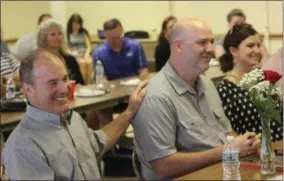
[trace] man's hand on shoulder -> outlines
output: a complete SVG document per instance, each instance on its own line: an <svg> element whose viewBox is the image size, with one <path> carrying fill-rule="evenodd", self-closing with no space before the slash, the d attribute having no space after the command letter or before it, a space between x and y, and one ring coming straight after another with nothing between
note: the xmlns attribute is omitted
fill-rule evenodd
<svg viewBox="0 0 284 181"><path fill-rule="evenodd" d="M141 104L146 93L146 85L148 84L148 80L144 80L143 82L139 84L137 88L133 91L130 97L129 103L126 111L132 115L134 115L138 110Z"/></svg>

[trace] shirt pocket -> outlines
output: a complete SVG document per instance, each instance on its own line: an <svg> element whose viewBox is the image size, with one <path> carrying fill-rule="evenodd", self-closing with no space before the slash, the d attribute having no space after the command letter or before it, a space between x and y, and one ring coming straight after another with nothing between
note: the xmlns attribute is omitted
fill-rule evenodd
<svg viewBox="0 0 284 181"><path fill-rule="evenodd" d="M231 129L231 124L225 115L223 109L221 108L217 108L219 109L214 109L213 112L214 116L217 121L215 122L216 121L212 121L212 124L214 124L220 129L224 131L230 131Z"/></svg>
<svg viewBox="0 0 284 181"><path fill-rule="evenodd" d="M204 127L205 129L206 125L204 125L204 122L201 117L196 117L198 116L187 119L184 119L180 121L180 133L184 138L184 136L195 137L202 137L202 138L206 137L204 130Z"/></svg>
<svg viewBox="0 0 284 181"><path fill-rule="evenodd" d="M202 122L201 118L196 116L197 117L193 117L188 119L182 119L180 122L181 126L182 126L186 129L194 129L201 126Z"/></svg>

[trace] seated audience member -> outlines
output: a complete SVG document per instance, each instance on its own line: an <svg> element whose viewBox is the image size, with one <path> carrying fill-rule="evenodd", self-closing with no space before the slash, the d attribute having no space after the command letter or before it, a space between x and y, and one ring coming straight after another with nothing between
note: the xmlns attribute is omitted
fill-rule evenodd
<svg viewBox="0 0 284 181"><path fill-rule="evenodd" d="M200 75L209 68L209 63L214 53L214 44L213 34L210 27L206 22L195 19L184 19L176 23L173 28L170 39L171 54L169 60L159 73L152 78L148 84L145 97L132 123L134 128L135 140L135 147L137 151L138 158L142 164L141 173L142 177L147 180L164 179L172 179L189 173L215 163L220 162L223 148L226 141L226 136L232 132L230 123L227 119L221 107L221 101L212 81L201 77ZM235 144L240 150L240 156L244 156L256 151L260 143L260 136L248 131L246 134L236 137Z"/></svg>
<svg viewBox="0 0 284 181"><path fill-rule="evenodd" d="M73 56L66 54L62 46L63 46L64 37L62 29L62 25L57 22L57 21L53 19L50 19L45 21L39 26L37 36L37 44L38 48L42 48L47 50L51 53L55 55L66 65L68 73L69 73L69 78L76 81L76 84L80 84L84 86L85 82L80 71L79 66L76 60Z"/></svg>
<svg viewBox="0 0 284 181"><path fill-rule="evenodd" d="M227 20L229 29L231 29L234 25L238 25L246 23L246 16L242 10L240 9L232 9L227 15ZM225 53L223 45L224 39L225 38L221 38L220 40L216 42L215 51L215 57L218 59ZM268 52L262 42L261 45L261 54L262 58L260 60L261 63L263 63L267 60L269 56Z"/></svg>
<svg viewBox="0 0 284 181"><path fill-rule="evenodd" d="M20 89L20 84L18 70L19 70L20 62L12 55L11 55L7 45L3 40L2 42L3 36L3 31L1 31L1 39L0 37L1 43L1 54L0 69L1 85L0 83L1 91L1 97L4 97L5 95L5 91L6 87L5 84L6 84L8 79L12 77L16 85L17 89ZM17 93L15 94L20 95L21 93L21 91L17 91Z"/></svg>
<svg viewBox="0 0 284 181"><path fill-rule="evenodd" d="M5 94L5 86L8 80L8 79L12 78L16 84L17 90L20 89L19 75L18 69L19 71L20 62L11 55L9 53L5 53L1 52L1 59L0 63L1 67L1 75L0 73L1 79L2 81L0 85L1 89L1 96L4 96ZM21 94L21 91L17 91L17 95Z"/></svg>
<svg viewBox="0 0 284 181"><path fill-rule="evenodd" d="M155 57L156 69L157 72L161 70L168 60L170 56L170 51L169 38L173 25L176 23L177 19L173 16L169 16L165 18L162 24L161 31L158 39L158 43L156 47L154 57Z"/></svg>
<svg viewBox="0 0 284 181"><path fill-rule="evenodd" d="M4 149L3 156L4 165L10 180L99 180L100 178L98 163L104 153L113 146L129 125L133 116L136 112L145 94L145 89L146 81L142 84L132 93L127 110L105 127L100 130L96 131L87 128L85 121L81 118L79 114L69 108L69 93L70 87L68 73L63 62L55 55L43 50L36 50L31 56L24 60L20 67L20 77L24 93L29 102L25 115L9 137Z"/></svg>
<svg viewBox="0 0 284 181"><path fill-rule="evenodd" d="M124 36L123 28L121 23L118 19L114 18L106 21L103 25L104 33L106 38L106 42L96 49L94 50L93 57L93 65L95 68L97 60L101 60L105 71L105 75L108 80L112 80L122 78L138 75L141 79L147 78L149 72L148 69L148 63L145 56L144 51L140 43L136 40L125 37Z"/></svg>
<svg viewBox="0 0 284 181"><path fill-rule="evenodd" d="M72 55L76 57L78 61L80 69L86 83L92 83L92 76L93 68L91 55L91 44L90 37L88 32L83 26L83 21L82 17L78 14L72 14L67 24L67 39L68 43L67 52Z"/></svg>
<svg viewBox="0 0 284 181"><path fill-rule="evenodd" d="M11 51L13 55L22 60L27 56L34 50L38 47L37 46L36 33L35 32L31 32L26 34L17 40L16 44L13 46ZM49 14L42 14L38 19L37 25L39 26L41 23L48 19L52 18L53 17Z"/></svg>
<svg viewBox="0 0 284 181"><path fill-rule="evenodd" d="M222 105L224 109L226 116L230 120L233 130L239 134L243 134L248 131L252 131L258 133L262 133L262 126L260 116L256 108L250 100L248 91L238 86L244 74L250 72L258 63L261 57L260 38L257 32L251 25L247 24L240 25L235 25L227 34L224 40L224 44L225 54L222 55L219 60L220 60L221 70L226 73L225 77L220 83L217 88L222 101ZM273 120L271 122L271 131L272 141L281 140L283 137L283 133L282 126L277 121Z"/></svg>

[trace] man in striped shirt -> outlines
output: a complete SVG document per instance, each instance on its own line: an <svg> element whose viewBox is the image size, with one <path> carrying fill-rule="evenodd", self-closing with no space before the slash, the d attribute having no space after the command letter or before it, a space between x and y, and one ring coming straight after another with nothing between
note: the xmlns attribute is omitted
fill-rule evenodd
<svg viewBox="0 0 284 181"><path fill-rule="evenodd" d="M20 62L14 57L9 53L5 52L1 52L1 58L0 65L1 75L0 73L1 81L1 86L0 84L1 92L1 96L4 96L5 94L5 78L6 80L11 76L12 76L16 84L16 87L19 87L19 72ZM17 95L21 94L21 91L17 91L16 94Z"/></svg>
<svg viewBox="0 0 284 181"><path fill-rule="evenodd" d="M17 61L13 56L8 53L1 52L1 76L5 77L9 77L12 74L16 72L18 72L20 64L21 63Z"/></svg>

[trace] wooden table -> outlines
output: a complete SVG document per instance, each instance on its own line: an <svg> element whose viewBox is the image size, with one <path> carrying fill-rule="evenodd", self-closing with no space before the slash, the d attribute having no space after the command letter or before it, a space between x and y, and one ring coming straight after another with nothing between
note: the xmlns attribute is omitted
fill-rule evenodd
<svg viewBox="0 0 284 181"><path fill-rule="evenodd" d="M223 171L222 162L215 164L191 173L178 178L175 180L222 180L223 178ZM241 180L265 180L271 177L273 176L264 176L260 174L260 171L258 167L254 167L246 166L241 161L240 168ZM283 141L284 140L273 143L273 148L276 149L283 149ZM277 171L276 175L283 175L283 170L281 171Z"/></svg>
<svg viewBox="0 0 284 181"><path fill-rule="evenodd" d="M214 165L213 165L187 175L181 177L175 180L222 180L223 178L223 172L222 163L218 163ZM264 180L270 177L272 176L264 176L260 174L260 170L255 168L251 168L243 167L241 166L240 168L241 180ZM277 172L276 176L277 175L283 175L283 172Z"/></svg>

